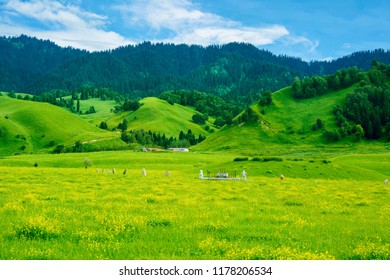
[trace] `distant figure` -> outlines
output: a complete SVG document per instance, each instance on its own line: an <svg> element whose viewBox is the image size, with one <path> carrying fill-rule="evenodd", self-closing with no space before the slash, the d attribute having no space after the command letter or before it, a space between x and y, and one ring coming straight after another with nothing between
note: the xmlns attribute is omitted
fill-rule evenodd
<svg viewBox="0 0 390 280"><path fill-rule="evenodd" d="M245 170L243 170L241 174L243 180L247 180L247 174Z"/></svg>
<svg viewBox="0 0 390 280"><path fill-rule="evenodd" d="M199 179L203 179L203 170L200 170L199 175Z"/></svg>
<svg viewBox="0 0 390 280"><path fill-rule="evenodd" d="M169 177L170 175L170 171L165 171L165 176Z"/></svg>
<svg viewBox="0 0 390 280"><path fill-rule="evenodd" d="M144 167L142 170L142 175L145 176L146 176L146 169Z"/></svg>
<svg viewBox="0 0 390 280"><path fill-rule="evenodd" d="M285 178L284 175L280 175L280 180L283 181L284 181Z"/></svg>
<svg viewBox="0 0 390 280"><path fill-rule="evenodd" d="M389 182L388 179L385 179L384 182L385 185L388 185Z"/></svg>
<svg viewBox="0 0 390 280"><path fill-rule="evenodd" d="M126 175L127 171L127 169L124 169L123 174L124 175Z"/></svg>
<svg viewBox="0 0 390 280"><path fill-rule="evenodd" d="M113 175L114 174L116 174L116 169L114 167L112 170Z"/></svg>

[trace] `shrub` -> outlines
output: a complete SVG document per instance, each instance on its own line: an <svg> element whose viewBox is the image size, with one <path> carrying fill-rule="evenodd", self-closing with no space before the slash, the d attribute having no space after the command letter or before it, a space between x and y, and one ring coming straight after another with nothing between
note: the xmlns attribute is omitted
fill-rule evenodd
<svg viewBox="0 0 390 280"><path fill-rule="evenodd" d="M266 162L273 161L282 162L283 160L282 158L276 157L266 157L262 159L264 160L262 161Z"/></svg>
<svg viewBox="0 0 390 280"><path fill-rule="evenodd" d="M234 161L238 162L239 161L248 161L248 157L236 157L238 158L234 158Z"/></svg>
<svg viewBox="0 0 390 280"><path fill-rule="evenodd" d="M194 123L202 125L206 123L207 117L208 119L207 115L204 115L197 113L192 116L192 119Z"/></svg>
<svg viewBox="0 0 390 280"><path fill-rule="evenodd" d="M51 140L47 145L47 147L53 147L55 145L55 141L53 140Z"/></svg>
<svg viewBox="0 0 390 280"><path fill-rule="evenodd" d="M14 91L12 91L8 93L8 96L11 98L16 98L16 95Z"/></svg>
<svg viewBox="0 0 390 280"><path fill-rule="evenodd" d="M263 93L260 99L259 104L263 106L268 105L270 105L272 102L272 92L268 90L264 92Z"/></svg>
<svg viewBox="0 0 390 280"><path fill-rule="evenodd" d="M65 148L65 146L63 145L57 145L53 151L53 153L59 154L64 152Z"/></svg>
<svg viewBox="0 0 390 280"><path fill-rule="evenodd" d="M330 131L328 130L323 133L323 134L326 139L330 141L334 141L334 142L338 141L341 137L340 133L337 131Z"/></svg>

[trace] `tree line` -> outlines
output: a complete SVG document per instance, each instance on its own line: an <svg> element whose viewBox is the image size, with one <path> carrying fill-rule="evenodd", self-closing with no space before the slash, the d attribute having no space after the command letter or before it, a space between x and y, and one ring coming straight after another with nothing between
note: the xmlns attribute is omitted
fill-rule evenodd
<svg viewBox="0 0 390 280"><path fill-rule="evenodd" d="M342 137L348 135L358 132L363 135L368 139L378 139L384 136L390 141L390 89L388 84L390 77L390 66L374 61L371 70L367 72L366 77L354 91L348 94L344 104L335 108L334 111L337 121L340 127L340 133ZM363 131L356 129L360 125Z"/></svg>
<svg viewBox="0 0 390 280"><path fill-rule="evenodd" d="M96 109L92 106L83 113L80 109L81 102L93 98L98 98L103 101L110 100L115 100L119 104L113 108L113 112L126 111L136 111L141 105L139 100L131 99L124 97L117 92L109 88L95 87L91 85L82 85L80 88L71 92L59 89L46 92L39 95L25 95L23 98L21 94L17 94L12 90L8 95L9 97L14 98L37 102L42 102L49 103L53 105L69 109L71 112L81 114L89 114L96 113Z"/></svg>
<svg viewBox="0 0 390 280"><path fill-rule="evenodd" d="M175 90L171 91L167 91L163 93L159 96L160 99L165 100L172 105L176 103L185 106L189 106L194 108L194 109L199 112L203 115L197 114L193 115L193 122L200 124L204 124L208 117L208 116L212 116L216 118L214 124L219 127L220 127L226 124L231 124L232 118L240 112L242 108L238 105L233 102L227 102L221 98L212 94L208 94L194 90Z"/></svg>
<svg viewBox="0 0 390 280"><path fill-rule="evenodd" d="M366 78L365 76L366 74L355 66L350 68L335 71L335 74L323 76L316 76L306 77L302 79L295 77L292 86L293 96L300 99L309 98L316 96L325 94L328 92L341 89L346 88Z"/></svg>
<svg viewBox="0 0 390 280"><path fill-rule="evenodd" d="M137 143L144 146L148 146L161 147L167 149L173 147L187 148L194 145L198 144L206 139L206 137L200 134L197 136L189 129L186 134L181 130L177 138L172 137L168 137L164 134L153 132L151 130L147 131L141 129L141 130L122 131L121 138L123 141L129 144L133 143Z"/></svg>

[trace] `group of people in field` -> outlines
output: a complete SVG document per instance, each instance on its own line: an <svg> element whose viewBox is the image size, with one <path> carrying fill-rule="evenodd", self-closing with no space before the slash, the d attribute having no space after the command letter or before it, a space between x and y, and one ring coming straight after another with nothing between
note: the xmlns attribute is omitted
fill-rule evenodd
<svg viewBox="0 0 390 280"><path fill-rule="evenodd" d="M102 173L108 172L106 173L110 174L111 173L116 174L116 169L114 168L112 169L102 169ZM247 173L244 169L241 173L241 179L243 180L247 180ZM204 179L204 177L203 170L200 170L199 175L199 179ZM142 175L145 176L147 175L146 169L144 168L142 168ZM285 178L284 175L280 175L280 180L283 181L284 181ZM165 176L170 176L170 171L165 171ZM127 169L124 169L123 173L121 174L126 175L127 173ZM385 179L384 183L387 185L388 183L388 179ZM99 168L96 168L96 172L99 173Z"/></svg>
<svg viewBox="0 0 390 280"><path fill-rule="evenodd" d="M112 174L116 174L117 173L115 168L111 168L113 169L102 169L102 173ZM145 167L144 169L143 167L141 171L143 176L146 176L147 174ZM165 176L169 177L171 174L171 172L169 171L165 171ZM121 174L126 175L127 173L127 169L124 169L123 173ZM96 173L99 173L100 172L99 168L96 168Z"/></svg>
<svg viewBox="0 0 390 280"><path fill-rule="evenodd" d="M106 173L104 172L116 174L116 169L114 168L112 169L102 169L102 173ZM241 173L241 179L243 180L247 180L247 173L244 169ZM199 175L199 179L204 179L204 177L203 170L200 170ZM145 176L147 175L146 169L144 168L142 168L142 175ZM281 174L279 178L280 178L281 182L285 180L285 176ZM384 182L385 186L389 184L389 180L385 178ZM165 176L170 176L170 171L165 171ZM127 173L127 169L124 169L123 174L124 175L128 174ZM97 167L96 170L97 174L99 171L99 170Z"/></svg>

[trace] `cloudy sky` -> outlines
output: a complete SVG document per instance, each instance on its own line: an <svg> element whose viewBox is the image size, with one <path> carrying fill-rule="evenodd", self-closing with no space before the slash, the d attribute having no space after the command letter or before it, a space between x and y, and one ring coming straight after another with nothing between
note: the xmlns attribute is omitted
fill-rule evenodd
<svg viewBox="0 0 390 280"><path fill-rule="evenodd" d="M145 41L194 44L206 46L212 44L224 44L230 42L248 42L262 49L266 49L275 53L301 57L306 60L317 60L337 58L361 50L370 50L378 48L390 49L390 1L384 0L240 0L128 0L121 1L113 0L32 0L28 1L16 0L0 0L0 36L15 36L24 34L50 40L62 46L71 46L93 51L111 49L122 45L135 44Z"/></svg>

